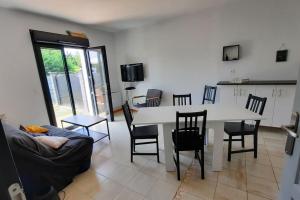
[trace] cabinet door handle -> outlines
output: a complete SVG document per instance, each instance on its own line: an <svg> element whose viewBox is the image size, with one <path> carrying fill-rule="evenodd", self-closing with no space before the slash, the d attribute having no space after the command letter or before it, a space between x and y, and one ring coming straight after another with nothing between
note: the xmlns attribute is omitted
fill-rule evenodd
<svg viewBox="0 0 300 200"><path fill-rule="evenodd" d="M236 96L236 88L234 88L234 96Z"/></svg>
<svg viewBox="0 0 300 200"><path fill-rule="evenodd" d="M242 96L242 89L240 89L240 96Z"/></svg>
<svg viewBox="0 0 300 200"><path fill-rule="evenodd" d="M277 96L281 97L282 95L282 89L279 89L279 95Z"/></svg>
<svg viewBox="0 0 300 200"><path fill-rule="evenodd" d="M272 97L274 97L274 91L275 89L273 87L272 93Z"/></svg>

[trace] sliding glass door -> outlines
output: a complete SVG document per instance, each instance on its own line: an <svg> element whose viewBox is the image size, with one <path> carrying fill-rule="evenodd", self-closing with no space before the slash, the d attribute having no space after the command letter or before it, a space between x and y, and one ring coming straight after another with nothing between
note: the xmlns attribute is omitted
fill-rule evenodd
<svg viewBox="0 0 300 200"><path fill-rule="evenodd" d="M112 103L109 82L107 63L105 49L104 47L90 49L48 44L35 45L39 68L40 76L42 84L49 116L51 125L61 126L61 120L69 116L78 114L91 115L98 115L103 117L107 117L113 120Z"/></svg>
<svg viewBox="0 0 300 200"><path fill-rule="evenodd" d="M108 70L105 47L103 46L99 46L101 47L97 47L89 48L87 51L88 62L90 67L90 79L92 82L93 87L94 91L92 93L93 97L94 95L95 105L96 111L99 116L110 116L110 117L113 122L113 115L110 115L113 112L112 109L112 101L111 97L109 79Z"/></svg>
<svg viewBox="0 0 300 200"><path fill-rule="evenodd" d="M89 77L88 76L88 72L89 70L86 64L85 57L85 53L83 49L73 48L64 48L64 52L66 57L66 62L68 70L68 74L70 79L70 83L74 100L75 107L77 115L78 114L86 114L90 115L94 114L94 110L95 110L93 103L92 96L91 98L92 89L90 85Z"/></svg>
<svg viewBox="0 0 300 200"><path fill-rule="evenodd" d="M61 120L69 116L76 114L74 107L74 102L72 102L72 97L71 90L68 79L69 79L66 72L67 69L64 57L64 53L61 48L55 47L40 47L41 57L42 55L42 60L44 68L45 76L48 87L48 91L51 99L53 113L55 117L55 122L58 126Z"/></svg>

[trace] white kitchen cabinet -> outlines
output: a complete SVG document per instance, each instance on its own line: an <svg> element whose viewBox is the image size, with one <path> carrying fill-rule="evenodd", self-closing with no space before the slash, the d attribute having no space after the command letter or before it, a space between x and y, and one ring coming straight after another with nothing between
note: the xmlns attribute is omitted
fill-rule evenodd
<svg viewBox="0 0 300 200"><path fill-rule="evenodd" d="M218 88L220 92L220 103L223 104L236 104L237 87L236 85L225 85L223 86Z"/></svg>
<svg viewBox="0 0 300 200"><path fill-rule="evenodd" d="M276 88L276 92L273 94L277 97L276 98L274 109L273 122L272 126L276 127L280 127L282 125L286 125L290 123L290 121L293 105L295 94L296 87L294 86L277 86Z"/></svg>
<svg viewBox="0 0 300 200"><path fill-rule="evenodd" d="M261 121L261 125L266 126L272 126L273 121L274 107L276 98L275 94L276 88L274 85L258 85L260 86L256 86L256 95L262 97L267 97L267 100L264 111L263 116L263 117L267 119Z"/></svg>
<svg viewBox="0 0 300 200"><path fill-rule="evenodd" d="M249 94L253 94L253 95L257 94L255 92L255 86L253 85L239 85L237 89L237 94L236 92L237 99L236 101L239 106L244 108L246 105L246 104Z"/></svg>
<svg viewBox="0 0 300 200"><path fill-rule="evenodd" d="M236 85L219 85L220 95L220 103L229 104L235 104L242 107L245 107L249 93L255 95L262 97L267 97L267 100L263 116L266 119L261 121L261 125L266 126L276 127L280 127L283 125L289 124L292 111L295 93L296 87L295 85L272 85L268 84L268 85L261 84L255 85L256 84L250 85L240 85L236 84Z"/></svg>

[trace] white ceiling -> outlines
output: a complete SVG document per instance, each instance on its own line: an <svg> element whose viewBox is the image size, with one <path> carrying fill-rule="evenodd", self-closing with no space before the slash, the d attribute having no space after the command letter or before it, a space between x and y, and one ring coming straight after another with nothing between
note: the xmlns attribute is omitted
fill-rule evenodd
<svg viewBox="0 0 300 200"><path fill-rule="evenodd" d="M193 12L208 8L222 5L225 3L236 1L237 0L0 0L0 6L5 7L27 11L31 12L60 18L82 24L94 26L96 28L105 28L112 31L116 31L134 27L158 20Z"/></svg>

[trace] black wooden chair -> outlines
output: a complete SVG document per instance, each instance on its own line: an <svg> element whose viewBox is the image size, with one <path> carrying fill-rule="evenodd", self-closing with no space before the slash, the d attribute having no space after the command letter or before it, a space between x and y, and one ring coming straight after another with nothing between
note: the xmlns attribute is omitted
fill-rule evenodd
<svg viewBox="0 0 300 200"><path fill-rule="evenodd" d="M224 130L227 135L228 133L229 139L228 139L223 140L229 142L228 147L228 161L231 161L231 154L246 152L254 152L254 158L257 158L257 145L258 129L260 124L260 120L255 120L255 124L249 124L244 121L238 122L226 122L224 126ZM251 94L249 94L246 106L246 109L252 110L251 111L259 114L262 115L264 110L267 98L263 98L255 96ZM235 141L241 141L241 144L243 148L245 147L245 136L247 136L248 135L253 135L253 143L254 147L250 149L245 149L238 150L232 151L232 142Z"/></svg>
<svg viewBox="0 0 300 200"><path fill-rule="evenodd" d="M159 162L159 154L158 133L158 129L157 125L137 126L132 125L133 118L127 101L124 105L122 105L123 110L126 121L129 131L130 135L131 155L131 162L133 162L133 156L136 155L156 155L157 157L157 162ZM135 146L138 145L142 145L144 144L156 144L156 148L157 152L155 153L139 153L135 151ZM154 141L141 142L137 143L136 140L146 140L153 139Z"/></svg>
<svg viewBox="0 0 300 200"><path fill-rule="evenodd" d="M203 97L202 104L209 103L214 104L215 102L217 87L215 86L211 86L205 85L204 93Z"/></svg>
<svg viewBox="0 0 300 200"><path fill-rule="evenodd" d="M214 104L215 102L217 87L215 86L211 86L205 85L203 97L202 104L206 104L206 103L210 104ZM207 128L207 130L205 138L205 144L206 146L209 142L208 137L209 139L209 128Z"/></svg>
<svg viewBox="0 0 300 200"><path fill-rule="evenodd" d="M192 105L192 103L191 94L183 94L179 95L173 94L173 106L177 105L180 106L189 105L187 104Z"/></svg>
<svg viewBox="0 0 300 200"><path fill-rule="evenodd" d="M195 151L195 156L199 161L201 168L201 178L204 179L204 140L206 129L206 123L207 111L205 110L201 112L186 113L182 113L176 112L176 129L172 131L172 137L174 145L175 155L173 157L177 170L177 177L180 181L180 164L179 155L180 151ZM201 130L198 124L198 118L202 117L202 125ZM199 154L199 150L201 153L201 159ZM181 124L185 125L182 127L179 125Z"/></svg>
<svg viewBox="0 0 300 200"><path fill-rule="evenodd" d="M162 96L162 91L157 89L148 89L146 96L145 95L137 96L136 96L132 98L132 105L139 108L144 107L158 107L160 105ZM144 102L140 103L136 103L133 101L143 98L144 100Z"/></svg>

